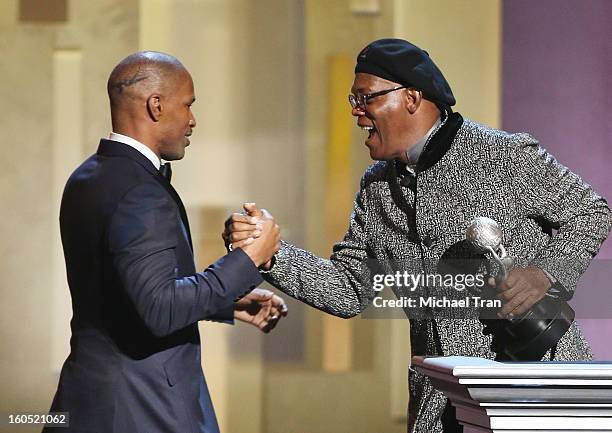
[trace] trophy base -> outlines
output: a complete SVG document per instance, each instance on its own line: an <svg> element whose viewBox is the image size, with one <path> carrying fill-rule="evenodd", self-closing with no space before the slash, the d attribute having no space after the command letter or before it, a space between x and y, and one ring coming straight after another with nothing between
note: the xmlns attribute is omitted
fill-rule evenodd
<svg viewBox="0 0 612 433"><path fill-rule="evenodd" d="M502 327L506 338L506 344L502 344L498 353L498 360L525 361L540 361L546 352L554 347L567 331L575 319L575 312L566 301L546 296L532 307L529 311L522 316L511 321L507 319Z"/></svg>

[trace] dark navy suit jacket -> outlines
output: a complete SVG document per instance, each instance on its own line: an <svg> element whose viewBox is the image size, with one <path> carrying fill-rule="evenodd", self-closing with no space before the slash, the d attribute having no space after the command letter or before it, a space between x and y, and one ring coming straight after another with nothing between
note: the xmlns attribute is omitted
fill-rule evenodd
<svg viewBox="0 0 612 433"><path fill-rule="evenodd" d="M73 310L71 352L64 365L51 410L70 412L70 428L57 428L57 432L144 433L218 433L218 426L201 367L200 342L197 321L206 319L232 321L234 300L262 281L256 266L242 250L237 249L217 261L203 272L196 272L187 218L183 204L173 187L160 175L150 161L136 150L124 144L103 139L97 152L76 169L67 182L61 203L60 224Z"/></svg>

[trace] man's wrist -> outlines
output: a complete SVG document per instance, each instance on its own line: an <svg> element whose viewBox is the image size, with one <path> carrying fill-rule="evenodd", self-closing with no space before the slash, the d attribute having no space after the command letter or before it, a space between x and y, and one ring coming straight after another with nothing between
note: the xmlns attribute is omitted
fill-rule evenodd
<svg viewBox="0 0 612 433"><path fill-rule="evenodd" d="M269 261L259 267L260 274L261 273L266 274L271 272L276 262L278 253L277 251L272 257Z"/></svg>
<svg viewBox="0 0 612 433"><path fill-rule="evenodd" d="M565 290L563 286L559 282L551 273L544 269L540 268L543 273L548 279L550 283L550 287L547 290L546 295L555 298L559 298Z"/></svg>

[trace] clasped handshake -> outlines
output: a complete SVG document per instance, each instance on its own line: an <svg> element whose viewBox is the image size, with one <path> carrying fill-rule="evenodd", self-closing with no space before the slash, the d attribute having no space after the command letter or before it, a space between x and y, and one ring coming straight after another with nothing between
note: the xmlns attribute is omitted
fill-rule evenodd
<svg viewBox="0 0 612 433"><path fill-rule="evenodd" d="M255 203L244 203L245 213L234 213L225 221L225 229L222 235L226 248L231 251L239 247L246 253L256 266L265 271L270 269L273 264L274 256L280 247L280 230L273 217L264 209L258 209ZM283 299L268 290L257 288L235 303L234 318L251 324L257 327L262 331L267 333L275 327L280 318L287 315L288 309Z"/></svg>
<svg viewBox="0 0 612 433"><path fill-rule="evenodd" d="M230 251L236 248L241 248L249 256L256 266L265 271L269 270L273 264L272 259L280 247L280 228L276 223L274 217L265 209L258 209L255 203L246 203L243 206L246 213L234 213L225 221L225 229L222 236L226 246Z"/></svg>

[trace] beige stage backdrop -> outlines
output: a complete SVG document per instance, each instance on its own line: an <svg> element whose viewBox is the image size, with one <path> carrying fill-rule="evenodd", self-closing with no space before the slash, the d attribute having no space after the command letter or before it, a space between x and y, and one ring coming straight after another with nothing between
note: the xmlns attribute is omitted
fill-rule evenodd
<svg viewBox="0 0 612 433"><path fill-rule="evenodd" d="M47 411L68 349L71 309L58 230L58 207L64 181L77 164L95 150L100 137L108 135L110 126L104 82L113 66L129 53L142 49L165 50L181 59L194 76L197 100L194 107L198 122L185 160L174 165L174 183L186 203L193 228L198 264L202 268L224 253L219 236L225 216L246 201L256 201L276 215L286 239L326 257L344 232L360 176L369 162L364 133L355 127L347 101L355 56L368 41L381 37L404 37L426 48L448 77L464 116L495 126L499 124L500 0L0 0L0 132L2 152L0 175L0 412ZM407 398L407 366L409 358L408 320L335 319L295 302L290 302L290 315L272 335L264 336L251 327L202 323L203 362L223 433L309 433L400 432L405 431Z"/></svg>

